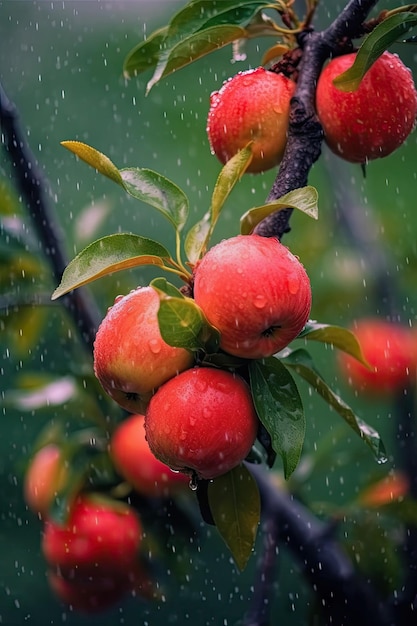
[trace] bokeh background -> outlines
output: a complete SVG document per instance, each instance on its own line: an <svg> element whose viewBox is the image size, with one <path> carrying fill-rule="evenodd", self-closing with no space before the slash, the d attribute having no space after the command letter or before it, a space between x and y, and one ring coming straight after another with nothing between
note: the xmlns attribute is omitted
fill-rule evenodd
<svg viewBox="0 0 417 626"><path fill-rule="evenodd" d="M145 87L150 75L126 82L122 75L123 60L133 46L166 22L182 3L175 0L112 1L0 1L0 77L5 90L16 105L22 126L50 186L50 199L63 232L68 258L102 235L128 231L158 239L173 250L174 238L170 224L154 210L123 194L122 190L61 148L60 140L82 140L108 155L117 166L150 167L184 188L190 199L190 226L206 212L220 165L210 152L205 130L210 93L237 71L258 65L264 49L273 42L250 42L245 62L232 63L231 48L223 49L171 76L145 96ZM164 597L151 604L135 597L96 617L78 615L59 603L50 592L40 551L41 523L27 509L22 498L22 477L31 447L44 423L52 418L81 419L85 408L75 401L45 408L19 406L9 400L22 381L32 385L36 377L62 376L92 365L84 354L60 304L41 307L12 324L13 306L9 307L9 325L0 326L0 401L2 405L0 430L0 623L9 625L162 624L237 624L251 604L257 553L243 574L239 574L214 529L201 525L197 546L182 553L183 577L163 571ZM309 182L319 190L319 220L315 222L303 214L293 215L291 231L284 241L300 257L311 277L314 297L312 316L322 322L345 325L365 315L384 314L384 303L379 299L372 269L343 226L341 204L355 208L363 231L389 258L386 286L394 285L397 311L403 323L414 325L417 300L416 211L417 183L417 136L415 132L397 153L368 167L365 176L359 167L343 163L326 151L314 167ZM369 452L334 412L300 383L308 424L299 487L306 501L318 510L345 505L369 479L394 467L397 453L393 409L389 402L358 397L338 375L335 353L320 346L311 348L319 369L359 414L383 434L389 458L383 469L376 464ZM280 549L271 611L276 623L305 624L314 602L292 556ZM245 176L230 196L215 232L214 241L237 234L241 213L263 203L276 173L272 171L256 176ZM152 269L139 269L108 278L90 286L103 315L115 296L152 279L157 273ZM4 151L0 156L1 205L19 210L19 198L13 198L13 175ZM55 286L45 265L33 268L32 290L49 295ZM6 275L5 264L0 270L0 294L18 298L22 287L19 277ZM317 15L317 25L325 26L344 3L322 3ZM416 47L399 44L394 48L417 75ZM397 561L375 555L377 567L396 568ZM345 539L355 535L348 519L342 533ZM28 215L25 219L28 238L36 241ZM8 246L4 230L0 228L1 250ZM281 477L279 460L275 472Z"/></svg>

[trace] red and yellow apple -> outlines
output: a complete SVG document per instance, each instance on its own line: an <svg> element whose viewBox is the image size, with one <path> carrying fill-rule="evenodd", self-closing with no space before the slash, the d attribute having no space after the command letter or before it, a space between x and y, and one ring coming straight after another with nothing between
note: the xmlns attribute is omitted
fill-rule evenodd
<svg viewBox="0 0 417 626"><path fill-rule="evenodd" d="M296 338L307 322L310 313L312 296L309 278L300 261L283 245L275 238L267 238L256 235L241 235L223 241L211 248L196 266L194 276L194 295L196 303L201 307L208 321L220 331L220 347L229 354L251 359L267 357L281 350Z"/></svg>
<svg viewBox="0 0 417 626"><path fill-rule="evenodd" d="M225 82L220 90L211 94L207 126L207 132L211 148L221 162L225 163L251 141L253 158L246 172L257 173L272 168L281 161L287 140L290 101L295 89L295 83L283 75L258 67L258 68L238 73L232 78Z"/></svg>
<svg viewBox="0 0 417 626"><path fill-rule="evenodd" d="M36 452L31 461L26 472L24 482L24 499L30 509L42 518L46 516L53 501L59 491L65 483L67 471L62 461L61 449L56 444L48 444Z"/></svg>
<svg viewBox="0 0 417 626"><path fill-rule="evenodd" d="M152 497L172 495L189 483L189 478L186 474L174 472L165 464L155 457L151 451L145 436L144 415L137 414L129 417L119 424L111 437L110 446L110 455L114 465L119 474L132 485L138 493Z"/></svg>
<svg viewBox="0 0 417 626"><path fill-rule="evenodd" d="M142 287L123 297L116 298L114 305L109 309L97 332L94 345L94 371L104 389L120 406L133 413L143 412L150 398L156 389L170 378L193 364L193 354L186 349L170 346L162 339L159 328L157 315L159 307L159 297L152 287Z"/></svg>
<svg viewBox="0 0 417 626"><path fill-rule="evenodd" d="M316 110L323 128L326 142L334 153L350 162L364 163L369 160L389 155L403 143L415 126L417 111L417 94L411 72L394 53L384 52L366 73L357 90L349 92L342 91L332 82L336 77L351 67L356 57L356 52L333 58L322 72L318 81L316 93Z"/></svg>
<svg viewBox="0 0 417 626"><path fill-rule="evenodd" d="M242 378L228 371L207 367L196 367L183 372L160 387L149 403L145 419L146 437L150 448L155 456L174 470L195 475L201 478L211 479L223 474L239 464L249 453L257 434L258 420L248 385Z"/></svg>
<svg viewBox="0 0 417 626"><path fill-rule="evenodd" d="M353 357L343 352L339 353L338 361L343 376L349 385L363 392L376 395L383 395L401 391L414 382L416 369L415 355L412 349L412 338L410 329L402 325L371 317L359 320L351 329L360 343L364 357L372 368L370 370Z"/></svg>

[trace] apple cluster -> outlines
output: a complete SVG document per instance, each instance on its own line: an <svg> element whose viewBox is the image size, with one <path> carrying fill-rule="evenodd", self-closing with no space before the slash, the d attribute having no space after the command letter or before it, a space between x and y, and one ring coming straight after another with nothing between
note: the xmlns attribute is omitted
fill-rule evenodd
<svg viewBox="0 0 417 626"><path fill-rule="evenodd" d="M47 444L36 453L25 475L24 493L27 504L43 521L43 532L41 549L48 566L48 581L53 591L61 601L79 611L90 613L100 611L119 601L131 591L147 597L152 594L152 585L140 563L139 552L142 539L142 524L136 511L127 504L110 500L96 494L79 494L71 505L68 517L64 523L58 523L49 514L52 503L64 485L67 471L60 448L54 444Z"/></svg>
<svg viewBox="0 0 417 626"><path fill-rule="evenodd" d="M347 161L362 164L374 159L387 156L400 147L415 127L417 112L417 93L411 72L395 54L384 52L374 63L362 79L357 89L353 91L342 91L333 81L354 64L357 53L353 52L332 59L320 74L316 90L316 111L323 128L326 143L335 154ZM240 72L224 83L221 89L212 94L207 123L207 133L212 151L223 164L251 142L252 160L246 171L250 173L259 173L278 165L281 161L286 147L291 99L295 91L295 82L283 74L259 68Z"/></svg>
<svg viewBox="0 0 417 626"><path fill-rule="evenodd" d="M144 480L143 476L137 481L142 454L148 444L155 458L176 472L202 479L212 479L236 467L248 455L257 436L258 420L250 389L243 372L238 368L219 368L206 363L200 355L181 347L167 345L162 336L158 320L159 295L152 286L138 288L125 296L117 298L99 327L94 344L94 365L95 373L105 391L125 409L136 416L125 421L114 435L111 446L114 463L122 475L134 484ZM297 337L307 321L311 306L311 291L309 279L300 261L276 239L241 235L223 241L211 248L195 266L192 279L195 301L209 324L220 332L220 352L245 360L263 358L277 353ZM148 490L151 494L156 479L152 473L155 461L149 462ZM164 487L173 482L176 474L165 470Z"/></svg>

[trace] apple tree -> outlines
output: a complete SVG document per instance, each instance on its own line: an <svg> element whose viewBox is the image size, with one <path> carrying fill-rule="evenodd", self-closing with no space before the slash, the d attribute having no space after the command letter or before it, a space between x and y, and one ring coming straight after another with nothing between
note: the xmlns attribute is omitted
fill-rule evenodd
<svg viewBox="0 0 417 626"><path fill-rule="evenodd" d="M338 177L346 163L356 163L365 176L376 160L399 150L415 128L417 95L412 72L390 49L399 39L413 44L417 4L379 10L377 0L352 0L322 31L314 28L319 2L298 3L282 0L192 0L127 53L123 68L125 79L137 81L143 98L165 80L174 80L183 68L229 46L238 71L212 94L207 106L207 135L219 169L202 214L194 222L186 190L145 163L118 166L126 160L107 157L104 137L100 149L83 141L62 139L62 146L117 186L117 190L162 216L172 230L172 248L139 232L116 232L92 241L67 263L53 212L43 191L43 177L19 128L15 108L2 89L0 96L2 137L19 189L46 257L32 259L51 272L56 284L51 300L61 302L77 331L87 358L68 386L84 405L89 422L75 420L71 428L51 420L40 432L25 470L24 499L43 524L42 550L52 591L65 603L82 612L102 611L132 593L156 603L161 594L153 560L172 568L171 537L193 536L201 521L222 537L238 570L244 572L259 541L252 607L242 608L241 625L269 624L278 545L287 547L315 596L314 624L407 624L414 618L417 583L413 570L417 546L415 494L414 399L417 356L415 333L395 312L397 294L392 286L381 300L380 317L361 320L348 329L333 321L331 306L326 320L313 319L315 293L304 258L286 245L296 213L305 221L322 219L321 204L327 189L310 184L311 171L325 149L331 151ZM309 502L304 487L325 457L305 453L307 421L315 419L305 401L306 393L320 397L346 432L354 434L380 470L346 507ZM389 395L396 411L402 463L397 470L383 470L392 453L375 427L357 411L322 374L316 358L320 351L335 355L347 383L360 394ZM214 236L242 180L274 168L278 171L263 205L244 206L234 235L214 244ZM379 276L388 263L383 247L367 234L368 223L347 196L340 204L340 221L353 249L361 250ZM103 316L86 285L146 265L159 272L150 282L106 302ZM353 520L359 533L370 532L370 549L404 556L391 559L401 572L384 577L363 549L337 535L345 520ZM257 39L270 42L251 69L245 66L245 47ZM13 240L12 223L5 221L6 240ZM4 307L4 328L10 323L8 307ZM379 524L383 534L371 532ZM402 533L390 533L396 524Z"/></svg>

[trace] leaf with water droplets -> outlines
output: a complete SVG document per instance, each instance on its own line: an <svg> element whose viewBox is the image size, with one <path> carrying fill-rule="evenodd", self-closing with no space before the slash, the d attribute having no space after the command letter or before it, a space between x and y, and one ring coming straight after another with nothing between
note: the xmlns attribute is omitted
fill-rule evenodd
<svg viewBox="0 0 417 626"><path fill-rule="evenodd" d="M121 176L118 169L107 156L97 150L86 144L78 141L62 141L61 145L70 151L99 172L113 181L122 186L124 186Z"/></svg>
<svg viewBox="0 0 417 626"><path fill-rule="evenodd" d="M336 394L330 388L318 372L314 365L310 354L305 349L292 350L287 350L282 360L285 365L295 371L311 385L331 407L339 413L356 434L360 436L370 448L379 463L383 463L387 460L385 448L378 432L372 427L355 415L354 411Z"/></svg>
<svg viewBox="0 0 417 626"><path fill-rule="evenodd" d="M378 24L372 32L365 38L356 55L353 65L347 70L338 76L333 81L334 85L341 91L349 92L357 90L363 77L373 64L391 45L395 43L411 29L417 26L417 15L412 12L401 12L391 15ZM409 5L414 8L417 5Z"/></svg>
<svg viewBox="0 0 417 626"><path fill-rule="evenodd" d="M285 478L288 479L297 466L300 458L305 436L305 417L301 399L295 382L292 376L285 366L275 356L260 360L254 360L249 363L250 382L253 399L258 416L270 435L274 451L282 457Z"/></svg>
<svg viewBox="0 0 417 626"><path fill-rule="evenodd" d="M260 518L260 496L256 482L247 467L242 464L210 482L208 486L208 497L211 514L218 530L231 552L236 563L240 570L244 569L253 551Z"/></svg>
<svg viewBox="0 0 417 626"><path fill-rule="evenodd" d="M345 328L337 326L319 323L310 320L298 337L308 340L318 341L335 347L354 357L366 367L371 368L364 356L359 342L353 332Z"/></svg>
<svg viewBox="0 0 417 626"><path fill-rule="evenodd" d="M136 235L130 234L117 233L100 239L92 243L82 251L69 263L64 272L60 284L52 296L52 301L74 289L117 271L128 269L142 265L153 265L164 266L164 261L170 259L169 252L159 243L150 239Z"/></svg>
<svg viewBox="0 0 417 626"><path fill-rule="evenodd" d="M255 228L260 222L271 214L288 208L297 209L314 219L318 219L318 192L314 187L310 186L296 189L273 201L265 205L253 208L244 213L240 220L240 227L241 234L247 235L252 233Z"/></svg>

